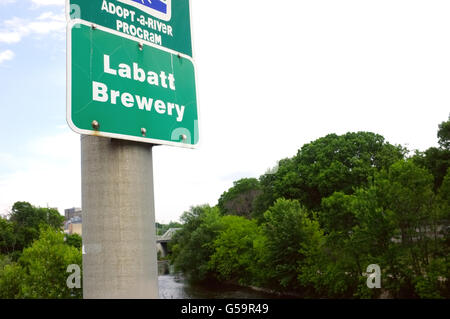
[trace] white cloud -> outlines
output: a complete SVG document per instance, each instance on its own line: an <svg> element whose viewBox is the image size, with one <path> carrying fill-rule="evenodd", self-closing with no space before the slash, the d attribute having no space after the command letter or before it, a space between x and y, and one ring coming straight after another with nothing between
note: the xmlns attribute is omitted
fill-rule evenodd
<svg viewBox="0 0 450 319"><path fill-rule="evenodd" d="M28 155L20 158L10 154L0 154L0 162L9 162L14 161L16 165L15 169L6 174L0 175L0 214L4 214L10 210L15 201L27 201L36 206L46 207L46 206L58 208L59 212L63 213L65 208L76 206L80 206L81 202L80 193L80 154L79 135L69 132L67 128L65 132L54 136L49 136L37 139L31 142L28 146Z"/></svg>
<svg viewBox="0 0 450 319"><path fill-rule="evenodd" d="M9 4L14 3L17 1L15 0L0 0L0 5L5 5Z"/></svg>
<svg viewBox="0 0 450 319"><path fill-rule="evenodd" d="M46 12L32 20L24 19L16 17L3 22L0 31L0 42L11 44L20 42L22 38L31 35L40 36L49 34L54 35L60 38L64 34L66 25L64 13L56 14L52 12Z"/></svg>
<svg viewBox="0 0 450 319"><path fill-rule="evenodd" d="M60 32L65 30L65 24L66 26L65 18L63 14L59 15L55 14L52 12L47 12L39 16L36 20L29 23L27 27L33 32L37 34L47 34L51 32Z"/></svg>
<svg viewBox="0 0 450 319"><path fill-rule="evenodd" d="M6 61L13 59L15 55L13 51L9 50L5 50L5 51L0 52L0 64Z"/></svg>
<svg viewBox="0 0 450 319"><path fill-rule="evenodd" d="M20 41L23 35L21 33L13 31L0 31L0 44L1 42L9 44L21 42Z"/></svg>
<svg viewBox="0 0 450 319"><path fill-rule="evenodd" d="M7 153L0 153L0 167L7 167L11 166L14 162L14 158L11 154Z"/></svg>
<svg viewBox="0 0 450 319"><path fill-rule="evenodd" d="M32 3L37 6L39 7L42 6L47 6L56 5L61 6L65 5L65 1L63 0L32 0Z"/></svg>
<svg viewBox="0 0 450 319"><path fill-rule="evenodd" d="M64 22L66 21L65 16L62 14L56 14L53 12L49 11L41 14L37 19L38 20L51 20L55 21Z"/></svg>
<svg viewBox="0 0 450 319"><path fill-rule="evenodd" d="M28 149L36 156L60 162L62 160L70 160L75 153L74 150L79 148L79 136L68 130L67 125L65 127L65 132L50 136L46 136L39 139L33 141L28 145Z"/></svg>

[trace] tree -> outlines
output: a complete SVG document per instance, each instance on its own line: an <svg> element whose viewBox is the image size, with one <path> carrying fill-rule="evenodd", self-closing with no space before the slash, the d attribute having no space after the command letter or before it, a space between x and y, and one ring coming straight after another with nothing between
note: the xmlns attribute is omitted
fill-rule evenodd
<svg viewBox="0 0 450 319"><path fill-rule="evenodd" d="M442 122L439 126L438 134L439 144L442 148L449 150L450 150L450 115L449 118L447 121Z"/></svg>
<svg viewBox="0 0 450 319"><path fill-rule="evenodd" d="M172 253L171 257L171 262L175 265L176 269L183 271L192 281L203 281L214 277L210 270L209 263L210 256L214 253L214 241L218 235L223 226L220 222L220 213L217 207L212 208L207 205L190 208L190 211L184 213L181 218L183 225L182 229L175 233L172 241L171 248Z"/></svg>
<svg viewBox="0 0 450 319"><path fill-rule="evenodd" d="M450 218L450 168L449 168L444 178L443 177L443 182L440 188L438 193L439 195L439 199L442 200L446 207L442 210L446 212L446 214L442 217L445 219L449 220Z"/></svg>
<svg viewBox="0 0 450 319"><path fill-rule="evenodd" d="M253 207L253 202L256 197L261 193L260 188L259 181L254 178L244 178L234 182L232 187L227 191L222 194L218 201L218 206L223 215L235 215L250 218Z"/></svg>
<svg viewBox="0 0 450 319"><path fill-rule="evenodd" d="M80 235L76 234L73 234L69 235L65 235L65 240L66 244L74 247L81 250L82 246L82 238Z"/></svg>
<svg viewBox="0 0 450 319"><path fill-rule="evenodd" d="M419 276L414 279L416 292L421 298L432 299L447 299L450 295L450 283L449 285L448 280L450 273L450 264L448 258L436 258L427 265L425 271L427 276Z"/></svg>
<svg viewBox="0 0 450 319"><path fill-rule="evenodd" d="M423 240L426 241L426 237L424 233L431 222L430 220L433 200L434 200L433 185L433 177L428 171L415 165L412 161L400 161L392 165L388 170L384 170L376 176L375 183L380 195L381 205L392 211L391 215L396 226L400 231L402 245L409 246L414 242ZM418 262L414 257L412 261L416 267L417 273L419 273Z"/></svg>
<svg viewBox="0 0 450 319"><path fill-rule="evenodd" d="M424 152L417 152L413 158L414 162L418 165L426 168L433 174L434 178L434 190L437 191L442 183L444 177L446 173L450 166L450 115L449 120L441 123L439 127L437 135L440 148L431 147Z"/></svg>
<svg viewBox="0 0 450 319"><path fill-rule="evenodd" d="M368 265L376 261L370 254L370 249L377 244L377 239L372 235L385 224L380 219L381 215L377 209L377 201L372 192L364 193L365 189L358 189L354 194L348 195L341 192L336 192L332 195L322 199L322 210L317 213L327 235L322 239L323 243L312 257L310 262L303 269L303 280L309 280L313 284L316 294L322 297L333 298L350 298L358 296L362 275ZM366 289L364 297L370 297L364 280L363 284ZM367 217L364 221L361 217ZM372 228L375 224L376 229ZM367 232L372 230L374 233Z"/></svg>
<svg viewBox="0 0 450 319"><path fill-rule="evenodd" d="M1 217L0 218L0 254L7 254L11 253L15 250L16 240L16 236L14 232L14 224L9 221Z"/></svg>
<svg viewBox="0 0 450 319"><path fill-rule="evenodd" d="M27 202L17 202L12 206L12 211L9 217L10 221L15 222L18 226L30 227L39 229L40 224L43 223L47 224L56 229L58 229L62 227L64 219L55 208L46 208L36 207Z"/></svg>
<svg viewBox="0 0 450 319"><path fill-rule="evenodd" d="M0 299L15 299L22 298L22 294L21 290L25 274L22 267L16 263L11 263L6 265L2 268L0 268Z"/></svg>
<svg viewBox="0 0 450 319"><path fill-rule="evenodd" d="M442 218L441 214L436 214L435 197L433 190L433 178L427 170L416 165L410 160L402 160L374 174L374 179L367 186L358 188L354 194L348 195L338 192L322 200L322 211L318 213L327 232L326 241L321 254L316 255L311 267L321 274L316 276L314 271L308 271L308 267L303 267L303 271L308 274L308 279L314 283L317 293L331 297L377 297L380 291L367 289L363 273L369 264L379 264L382 270L383 286L395 297L435 296L437 292L445 290L436 278L446 278L444 263L439 259L442 254L439 242L442 240L433 235Z"/></svg>
<svg viewBox="0 0 450 319"><path fill-rule="evenodd" d="M65 243L63 233L48 226L41 228L40 238L33 243L30 248L25 248L19 262L25 272L21 289L22 298L82 298L82 289L71 289L67 287L66 281L69 275L66 268L73 263L81 267L82 261L81 250Z"/></svg>
<svg viewBox="0 0 450 319"><path fill-rule="evenodd" d="M70 264L75 264L81 267L82 261L81 249L68 245L64 241L64 235L60 230L56 230L47 225L41 227L39 239L34 241L32 245L24 250L18 262L12 262L0 269L0 298L7 298L82 298L82 289L68 289L66 281L69 275L67 268Z"/></svg>
<svg viewBox="0 0 450 319"><path fill-rule="evenodd" d="M277 198L274 192L274 183L286 172L293 171L293 163L292 159L286 158L279 161L276 167L268 170L265 174L261 175L259 179L260 187L260 193L256 197L253 202L252 212L251 217L257 220L259 224L262 223L264 219L263 213L272 205Z"/></svg>
<svg viewBox="0 0 450 319"><path fill-rule="evenodd" d="M264 214L265 221L263 225L264 233L267 238L267 248L268 252L266 264L266 270L270 279L269 284L280 290L294 290L301 291L305 288L298 279L299 269L306 260L310 251L314 251L321 242L317 239L322 237L322 233L318 222L309 218L307 210L296 200L279 199Z"/></svg>
<svg viewBox="0 0 450 319"><path fill-rule="evenodd" d="M327 233L336 232L341 232L348 233L355 226L356 220L352 207L352 197L341 192L335 192L330 196L322 199L321 210L319 214L319 219L324 229Z"/></svg>
<svg viewBox="0 0 450 319"><path fill-rule="evenodd" d="M389 169L385 169L375 175L374 184L374 190L379 212L378 217L367 230L373 243L370 253L380 256L390 279L385 281L385 284L396 297L417 297L417 283L424 281L419 278L432 278L427 275L427 269L437 269L429 266L435 262L441 241L435 234L440 222L440 214L436 213L436 197L433 191L433 176L425 169L416 165L413 160L405 160L394 163ZM359 219L363 221L368 219L358 214Z"/></svg>
<svg viewBox="0 0 450 319"><path fill-rule="evenodd" d="M373 176L376 171L389 166L396 161L403 158L406 150L399 146L395 146L385 142L383 136L368 132L358 132L341 135L331 134L304 145L292 159L281 161L277 172L272 177L268 178L268 185L263 185L263 198L269 198L264 201L266 205L277 198L298 199L307 209L319 210L322 198L327 197L338 191L351 195L356 187L367 185L369 177ZM261 204L258 208L259 212L264 208Z"/></svg>
<svg viewBox="0 0 450 319"><path fill-rule="evenodd" d="M44 224L56 229L61 229L64 219L55 208L46 208L36 207L27 202L16 202L13 206L8 220L14 224L14 232L16 236L16 240L14 249L19 251L28 246L35 240L39 238L39 227Z"/></svg>
<svg viewBox="0 0 450 319"><path fill-rule="evenodd" d="M351 239L347 242L356 244L348 247L347 251L352 253L358 270L359 280L356 284L358 285L353 294L355 297L374 298L380 295L379 289L368 289L366 283L366 277L361 275L369 264L376 264L380 266L382 273L382 288L393 287L388 281L396 281L395 284L399 284L399 274L402 268L398 261L400 256L398 247L393 240L396 230L396 226L393 220L393 212L385 206L383 206L383 195L372 182L367 188L359 188L352 197L352 211L354 212L356 223L352 230Z"/></svg>
<svg viewBox="0 0 450 319"><path fill-rule="evenodd" d="M434 178L434 190L437 191L441 185L444 177L447 171L450 166L450 149L445 149L432 147L423 152L417 152L412 158L415 164L427 169L431 172Z"/></svg>
<svg viewBox="0 0 450 319"><path fill-rule="evenodd" d="M217 272L219 280L232 280L237 281L242 284L251 284L256 282L260 283L264 276L264 272L261 266L261 258L264 246L260 244L266 241L261 229L255 222L239 216L225 216L220 219L223 225L223 229L215 240L213 246L214 252L211 257L209 262L211 270Z"/></svg>

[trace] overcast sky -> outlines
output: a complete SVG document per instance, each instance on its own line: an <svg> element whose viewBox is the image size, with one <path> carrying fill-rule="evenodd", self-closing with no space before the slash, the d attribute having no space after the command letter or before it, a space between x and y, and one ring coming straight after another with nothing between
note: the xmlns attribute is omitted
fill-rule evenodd
<svg viewBox="0 0 450 319"><path fill-rule="evenodd" d="M215 205L220 196L235 180L245 177L258 177L282 158L293 156L302 145L330 133L342 134L349 131L370 131L383 135L389 142L421 150L437 145L437 125L448 118L450 107L450 1L348 0L280 1L258 0L232 1L192 0L192 20L194 56L197 68L198 90L200 113L200 147L194 150L163 146L154 147L156 220L165 223L176 219L191 206L206 203ZM28 201L34 205L56 207L62 212L66 208L81 205L79 136L68 128L65 118L65 68L66 64L64 0L0 0L0 213L6 213L15 201Z"/></svg>

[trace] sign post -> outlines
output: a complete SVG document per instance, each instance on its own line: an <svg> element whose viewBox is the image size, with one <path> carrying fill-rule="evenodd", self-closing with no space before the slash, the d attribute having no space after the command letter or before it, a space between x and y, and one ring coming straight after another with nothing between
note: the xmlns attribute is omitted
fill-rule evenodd
<svg viewBox="0 0 450 319"><path fill-rule="evenodd" d="M158 284L155 219L153 180L152 146L148 144L86 135L81 135L81 172L82 176L83 242L83 299L158 299Z"/></svg>
<svg viewBox="0 0 450 319"><path fill-rule="evenodd" d="M83 298L158 298L155 215L154 201L152 147L158 144L195 148L198 142L198 118L196 84L191 42L189 0L66 0L67 24L67 121L72 130L81 134L81 166L83 225Z"/></svg>

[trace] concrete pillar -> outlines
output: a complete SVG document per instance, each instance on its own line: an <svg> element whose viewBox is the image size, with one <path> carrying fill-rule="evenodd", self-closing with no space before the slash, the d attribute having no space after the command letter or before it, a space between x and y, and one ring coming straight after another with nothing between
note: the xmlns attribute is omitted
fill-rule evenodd
<svg viewBox="0 0 450 319"><path fill-rule="evenodd" d="M153 179L152 145L93 136L81 135L82 200L83 228L83 295L84 299L99 298L158 298L158 290L155 219Z"/></svg>

